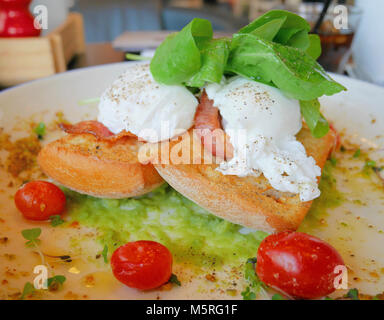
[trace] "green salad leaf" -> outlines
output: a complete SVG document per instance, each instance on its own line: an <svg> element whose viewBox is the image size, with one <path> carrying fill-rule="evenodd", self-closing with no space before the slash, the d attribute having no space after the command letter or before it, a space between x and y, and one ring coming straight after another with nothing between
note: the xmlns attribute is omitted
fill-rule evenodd
<svg viewBox="0 0 384 320"><path fill-rule="evenodd" d="M227 64L226 70L246 77L261 82L276 86L290 97L300 100L310 100L315 99L323 95L332 95L345 89L343 86L331 79L321 66L310 56L300 49L269 41L252 34L236 34L232 41L230 55Z"/></svg>
<svg viewBox="0 0 384 320"><path fill-rule="evenodd" d="M309 37L309 46L306 50L306 53L314 59L318 59L321 54L322 51L321 46L321 41L319 36L315 34L310 34Z"/></svg>
<svg viewBox="0 0 384 320"><path fill-rule="evenodd" d="M212 39L213 34L212 25L208 20L195 18L179 32L169 35L162 44L158 47L152 60L150 66L151 73L157 82L169 85L182 84L186 82L201 69L202 63L201 51L207 45L208 41Z"/></svg>
<svg viewBox="0 0 384 320"><path fill-rule="evenodd" d="M311 131L312 135L316 138L320 138L324 136L329 130L329 125L327 121L323 116L320 111L320 105L319 100L316 99L308 101L300 101L300 105L301 113Z"/></svg>
<svg viewBox="0 0 384 320"><path fill-rule="evenodd" d="M258 18L246 26L239 30L238 34L250 33L261 37L264 39L276 42L281 44L293 46L305 50L309 47L308 33L311 29L309 23L303 18L291 12L283 10L271 10ZM266 30L273 29L280 23L280 27L275 32L274 36L271 38ZM265 33L269 37L264 37Z"/></svg>
<svg viewBox="0 0 384 320"><path fill-rule="evenodd" d="M229 39L222 38L220 39L213 39L206 41L201 44L201 66L200 70L196 73L186 82L187 86L194 87L202 87L206 82L211 83L219 83L223 76L226 63L228 58L229 52Z"/></svg>

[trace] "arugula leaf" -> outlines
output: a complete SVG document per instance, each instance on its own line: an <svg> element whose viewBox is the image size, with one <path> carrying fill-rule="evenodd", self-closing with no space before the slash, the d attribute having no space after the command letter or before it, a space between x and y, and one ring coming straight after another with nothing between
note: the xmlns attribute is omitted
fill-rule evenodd
<svg viewBox="0 0 384 320"><path fill-rule="evenodd" d="M109 246L105 245L101 254L103 257L105 263L108 263L108 247Z"/></svg>
<svg viewBox="0 0 384 320"><path fill-rule="evenodd" d="M324 95L331 95L346 89L343 86L331 79L321 66L310 56L300 49L269 41L252 34L236 34L232 41L230 54L227 65L226 70L233 73L245 76L256 81L274 85L291 97L300 100L312 100Z"/></svg>
<svg viewBox="0 0 384 320"><path fill-rule="evenodd" d="M21 232L23 236L26 240L33 241L37 240L37 239L41 234L41 228L33 228L31 229L26 229L21 231Z"/></svg>
<svg viewBox="0 0 384 320"><path fill-rule="evenodd" d="M46 127L45 123L41 122L34 128L34 131L36 134L39 140L42 140L46 132Z"/></svg>
<svg viewBox="0 0 384 320"><path fill-rule="evenodd" d="M179 32L170 35L165 40L156 50L154 57L151 61L150 68L152 75L157 82L172 85L185 83L195 74L199 71L202 65L201 53L200 52L207 40L211 40L213 35L212 25L208 20L195 18Z"/></svg>
<svg viewBox="0 0 384 320"><path fill-rule="evenodd" d="M174 284L178 286L181 286L181 282L180 282L175 274L172 274L169 280L169 282Z"/></svg>
<svg viewBox="0 0 384 320"><path fill-rule="evenodd" d="M229 39L225 38L219 39L213 39L202 43L201 47L202 47L200 54L201 54L201 62L202 64L200 70L196 73L186 82L187 86L194 87L202 87L206 82L215 83L219 83L222 79L224 71L225 66L229 55Z"/></svg>
<svg viewBox="0 0 384 320"><path fill-rule="evenodd" d="M49 218L51 221L51 226L54 227L58 226L64 223L65 222L61 217L60 215L54 215Z"/></svg>
<svg viewBox="0 0 384 320"><path fill-rule="evenodd" d="M33 283L27 282L24 286L22 294L20 298L20 300L24 300L27 297L35 292L36 290L32 284Z"/></svg>
<svg viewBox="0 0 384 320"><path fill-rule="evenodd" d="M329 130L329 125L327 121L323 116L320 111L320 103L316 98L315 100L305 101L300 101L300 106L301 112L307 124L311 131L312 135L316 138L320 138L327 134Z"/></svg>

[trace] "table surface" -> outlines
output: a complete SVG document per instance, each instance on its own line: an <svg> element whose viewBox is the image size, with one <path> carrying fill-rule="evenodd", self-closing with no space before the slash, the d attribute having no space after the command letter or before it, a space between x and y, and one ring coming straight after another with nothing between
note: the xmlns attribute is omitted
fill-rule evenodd
<svg viewBox="0 0 384 320"><path fill-rule="evenodd" d="M124 61L125 52L121 51L118 51L113 48L111 43L90 43L86 45L86 50L85 55L80 56L74 63L71 67L71 69L98 65L111 63Z"/></svg>

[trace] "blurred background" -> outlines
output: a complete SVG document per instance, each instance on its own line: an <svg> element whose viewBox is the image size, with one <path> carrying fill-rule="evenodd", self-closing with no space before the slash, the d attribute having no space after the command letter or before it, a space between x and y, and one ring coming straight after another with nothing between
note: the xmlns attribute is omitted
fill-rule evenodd
<svg viewBox="0 0 384 320"><path fill-rule="evenodd" d="M35 78L75 68L122 61L126 52L141 53L148 56L171 31L179 30L195 17L210 19L218 37L233 32L269 10L278 8L292 11L305 17L314 28L326 1L278 0L32 0L0 0L0 86L9 86ZM321 26L315 31L321 36L323 53L319 61L328 71L336 72L384 86L384 37L381 33L384 29L384 0L337 0L331 2ZM41 44L36 47L43 48L43 40L47 40L52 61L44 72L27 73L30 67L22 58L17 64L12 50L22 50L22 39L27 47L26 36L38 38ZM3 20L13 4L13 10L19 10L23 6L40 21L45 28L37 35L27 35L24 30L20 35L1 33L2 26L6 25ZM334 7L340 4L346 6L348 13L348 27L339 31L333 27L333 22L339 12ZM11 64L16 70L16 75L9 76ZM35 57L43 63L41 56L45 54L49 58L49 54L41 52L39 57Z"/></svg>

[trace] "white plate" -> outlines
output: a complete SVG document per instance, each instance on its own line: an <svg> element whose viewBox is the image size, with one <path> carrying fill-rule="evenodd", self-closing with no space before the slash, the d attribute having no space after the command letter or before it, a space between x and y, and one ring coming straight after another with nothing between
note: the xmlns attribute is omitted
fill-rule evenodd
<svg viewBox="0 0 384 320"><path fill-rule="evenodd" d="M79 106L78 102L85 99L99 97L106 87L127 67L127 63L118 63L72 71L21 85L0 93L0 126L14 138L25 135L27 122L31 120L49 122L54 118L57 111L63 111L65 118L72 122L95 118L97 105ZM338 176L338 182L341 188L351 196L363 198L366 205L357 205L353 199L325 215L325 226L317 228L308 228L313 233L332 243L341 253L350 269L349 280L350 287L358 287L363 293L374 294L384 291L384 203L382 190L371 192L369 185L350 186L343 176ZM384 129L384 88L333 74L334 79L345 85L349 90L334 96L321 98L324 114L335 125L336 129L345 132L346 137L360 144L363 149L373 148L370 152L370 157L377 161L379 165L383 165ZM33 277L32 271L37 259L25 249L23 240L20 235L20 230L30 227L31 223L21 219L15 208L11 197L15 190L6 186L9 178L4 170L0 169L0 215L7 223L0 223L0 236L4 234L16 238L5 245L0 245L0 260L5 269L0 271L0 278L10 278L8 286L0 286L0 298L13 293ZM80 286L84 275L81 270L87 263L83 262L75 267L81 271L78 275L76 269L70 271L66 287L77 293L72 298L153 298L159 295L163 298L233 298L227 295L216 292L211 293L200 286L213 289L215 285L202 280L178 289L165 292L144 294L119 286L108 271L93 270L102 284L97 289ZM59 229L46 228L44 239L51 239L51 245L56 247L65 246L63 238L70 236ZM55 295L48 295L43 298L71 298L68 289ZM18 272L17 278L7 277L6 268L17 268ZM17 253L18 257L12 261L5 259L5 254ZM353 226L346 229L345 225Z"/></svg>

